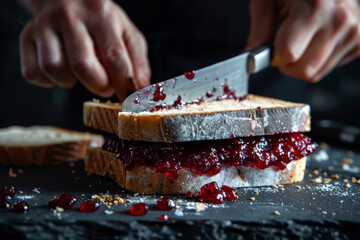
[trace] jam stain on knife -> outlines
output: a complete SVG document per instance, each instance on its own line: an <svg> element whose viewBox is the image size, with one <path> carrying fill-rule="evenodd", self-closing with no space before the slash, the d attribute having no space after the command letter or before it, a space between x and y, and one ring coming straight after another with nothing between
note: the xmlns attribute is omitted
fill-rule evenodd
<svg viewBox="0 0 360 240"><path fill-rule="evenodd" d="M187 72L184 72L184 76L188 79L190 80L194 78L195 74L195 71L191 71Z"/></svg>

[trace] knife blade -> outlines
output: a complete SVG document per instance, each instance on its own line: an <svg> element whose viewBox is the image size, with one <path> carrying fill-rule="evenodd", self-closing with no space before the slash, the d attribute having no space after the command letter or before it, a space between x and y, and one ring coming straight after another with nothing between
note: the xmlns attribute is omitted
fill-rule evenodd
<svg viewBox="0 0 360 240"><path fill-rule="evenodd" d="M251 51L243 53L234 57L198 70L184 73L184 74L156 84L151 85L136 92L128 96L122 104L122 111L127 112L139 112L149 110L161 105L167 105L171 106L181 101L182 104L196 102L200 100L207 102L221 99L226 93L226 88L230 87L232 92L234 90L237 97L242 97L248 93L248 84L249 74L256 73L269 66L271 52L269 47L265 46L261 46Z"/></svg>

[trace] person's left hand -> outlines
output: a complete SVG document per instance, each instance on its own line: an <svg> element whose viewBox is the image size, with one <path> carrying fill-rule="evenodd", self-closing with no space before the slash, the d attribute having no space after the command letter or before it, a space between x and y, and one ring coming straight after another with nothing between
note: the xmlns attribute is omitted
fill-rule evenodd
<svg viewBox="0 0 360 240"><path fill-rule="evenodd" d="M360 55L360 10L357 0L251 0L250 5L251 28L247 43L247 48L253 48L270 41L274 39L274 53L272 65L278 67L281 72L290 76L303 79L312 82L317 82L334 68L342 65L350 61ZM277 20L281 21L280 28L275 33L275 25Z"/></svg>

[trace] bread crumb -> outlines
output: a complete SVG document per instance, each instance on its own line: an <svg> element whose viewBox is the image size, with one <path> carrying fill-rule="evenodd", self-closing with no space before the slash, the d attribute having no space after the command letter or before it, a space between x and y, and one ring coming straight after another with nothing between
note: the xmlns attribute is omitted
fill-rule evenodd
<svg viewBox="0 0 360 240"><path fill-rule="evenodd" d="M25 172L21 169L19 169L16 171L20 174L23 174Z"/></svg>
<svg viewBox="0 0 360 240"><path fill-rule="evenodd" d="M311 187L307 184L304 186L308 189L311 189Z"/></svg>
<svg viewBox="0 0 360 240"><path fill-rule="evenodd" d="M259 195L259 192L255 192L255 195Z"/></svg>
<svg viewBox="0 0 360 240"><path fill-rule="evenodd" d="M354 152L352 151L348 151L347 153L349 157L353 157L354 156Z"/></svg>
<svg viewBox="0 0 360 240"><path fill-rule="evenodd" d="M310 174L309 172L308 177L311 178L312 176L311 172Z"/></svg>
<svg viewBox="0 0 360 240"><path fill-rule="evenodd" d="M329 178L324 178L323 181L324 184L327 184L331 182L332 180Z"/></svg>
<svg viewBox="0 0 360 240"><path fill-rule="evenodd" d="M330 177L334 179L339 179L339 175L337 174L332 174Z"/></svg>
<svg viewBox="0 0 360 240"><path fill-rule="evenodd" d="M21 190L19 190L19 193L22 194L24 192Z"/></svg>
<svg viewBox="0 0 360 240"><path fill-rule="evenodd" d="M357 181L355 177L352 177L351 180L352 183L356 183Z"/></svg>
<svg viewBox="0 0 360 240"><path fill-rule="evenodd" d="M312 180L313 183L321 184L322 182L322 177L320 176Z"/></svg>
<svg viewBox="0 0 360 240"><path fill-rule="evenodd" d="M325 177L329 176L328 175L328 174L325 170L323 173L324 178Z"/></svg>
<svg viewBox="0 0 360 240"><path fill-rule="evenodd" d="M279 216L280 214L280 212L276 210L272 213L275 215Z"/></svg>
<svg viewBox="0 0 360 240"><path fill-rule="evenodd" d="M283 188L285 186L283 184L279 184L276 186Z"/></svg>
<svg viewBox="0 0 360 240"><path fill-rule="evenodd" d="M13 178L17 177L17 175L13 170L11 167L9 170L9 176Z"/></svg>
<svg viewBox="0 0 360 240"><path fill-rule="evenodd" d="M343 179L343 182L346 183L348 182L348 179Z"/></svg>
<svg viewBox="0 0 360 240"><path fill-rule="evenodd" d="M297 185L294 185L295 188L300 189L301 189L301 186Z"/></svg>
<svg viewBox="0 0 360 240"><path fill-rule="evenodd" d="M93 185L89 184L89 188L92 188L92 186Z"/></svg>
<svg viewBox="0 0 360 240"><path fill-rule="evenodd" d="M351 185L348 183L346 183L345 187L348 188L350 188Z"/></svg>
<svg viewBox="0 0 360 240"><path fill-rule="evenodd" d="M76 173L76 170L72 170L71 173L74 174Z"/></svg>
<svg viewBox="0 0 360 240"><path fill-rule="evenodd" d="M336 181L338 182L334 182L333 185L337 185L341 182Z"/></svg>
<svg viewBox="0 0 360 240"><path fill-rule="evenodd" d="M74 162L70 162L69 165L70 167L74 167L75 165L75 163Z"/></svg>
<svg viewBox="0 0 360 240"><path fill-rule="evenodd" d="M353 164L353 159L349 158L344 158L343 161L344 164Z"/></svg>
<svg viewBox="0 0 360 240"><path fill-rule="evenodd" d="M104 210L105 214L110 215L114 213L114 211L110 210L105 210L105 212Z"/></svg>
<svg viewBox="0 0 360 240"><path fill-rule="evenodd" d="M360 179L358 179L357 182L357 184L360 184Z"/></svg>
<svg viewBox="0 0 360 240"><path fill-rule="evenodd" d="M277 189L279 188L275 185L273 185L270 187Z"/></svg>
<svg viewBox="0 0 360 240"><path fill-rule="evenodd" d="M56 211L61 212L65 211L63 210L65 209L57 206L56 207Z"/></svg>
<svg viewBox="0 0 360 240"><path fill-rule="evenodd" d="M318 175L319 173L319 171L315 169L316 170L314 170L311 172L315 175Z"/></svg>
<svg viewBox="0 0 360 240"><path fill-rule="evenodd" d="M92 101L96 103L100 103L100 100L95 98L93 98Z"/></svg>
<svg viewBox="0 0 360 240"><path fill-rule="evenodd" d="M255 197L250 197L250 200L255 201Z"/></svg>
<svg viewBox="0 0 360 240"><path fill-rule="evenodd" d="M195 208L195 209L197 212L202 211L206 210L205 209L205 204L201 202L197 202Z"/></svg>

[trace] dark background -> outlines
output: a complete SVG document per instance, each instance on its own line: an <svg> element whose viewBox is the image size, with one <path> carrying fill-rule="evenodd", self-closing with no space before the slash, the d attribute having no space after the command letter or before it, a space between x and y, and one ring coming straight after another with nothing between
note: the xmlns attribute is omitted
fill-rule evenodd
<svg viewBox="0 0 360 240"><path fill-rule="evenodd" d="M249 29L248 2L232 0L224 1L197 1L133 0L131 1L118 1L138 27L145 35L149 44L149 55L153 74L152 81L161 81L181 74L185 71L199 68L236 55L244 48ZM84 130L82 119L82 102L98 97L88 92L79 84L73 89L67 90L56 87L52 89L43 89L26 83L21 75L18 40L21 31L30 16L15 1L1 0L0 6L0 128L12 125L54 125L73 129ZM344 67L335 70L318 84L310 84L300 80L286 77L273 68L264 71L251 78L249 91L254 94L268 96L286 100L307 103L311 105L313 122L320 119L332 119L348 124L360 126L358 119L360 108L360 60L356 60Z"/></svg>

